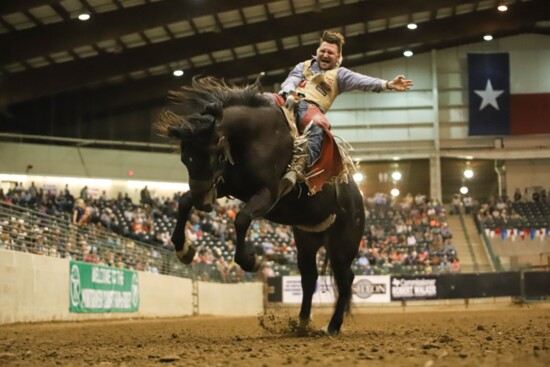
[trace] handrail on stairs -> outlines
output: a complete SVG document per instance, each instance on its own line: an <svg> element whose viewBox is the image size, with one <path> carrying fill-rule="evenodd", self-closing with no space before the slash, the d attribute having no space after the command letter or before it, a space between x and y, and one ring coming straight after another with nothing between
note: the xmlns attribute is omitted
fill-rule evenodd
<svg viewBox="0 0 550 367"><path fill-rule="evenodd" d="M486 249L487 249L489 256L494 268L497 272L501 272L505 270L504 269L502 265L498 256L496 256L494 251L492 247L492 245L485 232L485 229L482 223L478 221L476 221L476 225L478 230L480 233L484 243Z"/></svg>
<svg viewBox="0 0 550 367"><path fill-rule="evenodd" d="M479 267L473 248L467 229L465 223L463 216L462 211L459 210L458 213L460 221L463 231L468 247L470 254L474 264L474 270L476 273L479 272Z"/></svg>

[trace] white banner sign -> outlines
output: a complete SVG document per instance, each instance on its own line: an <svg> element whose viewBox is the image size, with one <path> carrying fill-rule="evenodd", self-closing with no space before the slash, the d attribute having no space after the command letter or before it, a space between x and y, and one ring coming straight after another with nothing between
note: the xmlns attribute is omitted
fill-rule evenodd
<svg viewBox="0 0 550 367"><path fill-rule="evenodd" d="M353 295L352 300L353 303L390 303L390 276L356 276L352 288ZM318 278L316 290L313 296L313 304L331 304L335 302L334 289L336 285L330 276L321 276ZM302 303L301 276L283 276L282 282L283 294L283 303Z"/></svg>

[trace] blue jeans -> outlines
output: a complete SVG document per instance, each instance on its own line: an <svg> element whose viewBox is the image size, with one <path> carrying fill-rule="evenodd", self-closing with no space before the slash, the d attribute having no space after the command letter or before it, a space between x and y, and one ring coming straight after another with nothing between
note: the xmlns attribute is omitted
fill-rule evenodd
<svg viewBox="0 0 550 367"><path fill-rule="evenodd" d="M320 157L322 144L324 136L324 130L319 126L314 123L310 126L308 136L308 167L315 163L318 158ZM302 99L299 104L295 107L296 119L297 128L300 133L303 133L300 128L300 122L305 115L308 109L308 102Z"/></svg>

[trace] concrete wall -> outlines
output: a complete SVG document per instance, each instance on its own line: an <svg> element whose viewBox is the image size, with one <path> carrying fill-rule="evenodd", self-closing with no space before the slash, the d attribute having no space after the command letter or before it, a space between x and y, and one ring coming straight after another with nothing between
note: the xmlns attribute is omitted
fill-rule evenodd
<svg viewBox="0 0 550 367"><path fill-rule="evenodd" d="M199 282L198 288L199 292L199 314L223 316L244 316L257 315L263 313L263 283L251 283L227 284L221 287L220 284L204 282Z"/></svg>
<svg viewBox="0 0 550 367"><path fill-rule="evenodd" d="M69 265L68 260L28 254L11 251L0 250L0 323L61 320L69 318Z"/></svg>
<svg viewBox="0 0 550 367"><path fill-rule="evenodd" d="M107 149L86 148L75 146L58 146L52 145L3 142L0 146L0 154L3 158L0 163L0 173L11 173L20 174L25 173L27 165L33 165L31 175L82 177L112 179L151 180L174 182L188 182L187 171L180 161L179 154L160 153ZM135 174L131 177L127 176L130 169Z"/></svg>
<svg viewBox="0 0 550 367"><path fill-rule="evenodd" d="M139 312L140 316L151 317L160 317L187 316L193 314L192 283L190 279L176 277L143 272L139 272L140 301Z"/></svg>
<svg viewBox="0 0 550 367"><path fill-rule="evenodd" d="M550 189L550 159L542 159L538 160L506 160L506 181L507 195L512 197L516 188L520 188L523 195L523 189L527 187L539 186L545 189ZM529 196L527 199L531 199Z"/></svg>
<svg viewBox="0 0 550 367"><path fill-rule="evenodd" d="M68 260L11 251L0 250L0 324L19 322L64 321L145 317L171 317L188 316L193 314L192 290L192 280L149 273L139 272L140 296L139 312L133 313L104 313L82 314L69 312L69 264ZM234 284L201 283L199 287L199 314L225 316L255 316L263 311L262 283Z"/></svg>
<svg viewBox="0 0 550 367"><path fill-rule="evenodd" d="M177 192L183 192L189 190L187 170L180 160L179 154L141 152L107 149L98 149L38 144L16 143L2 142L0 146L0 186L5 192L17 182L22 182L26 189L34 182L36 187L59 192L68 184L70 192L77 197L84 186L88 186L89 195L97 199L104 190L109 198L114 198L119 193L128 193L135 202L139 202L141 190L147 185L152 197L170 197ZM33 165L32 169L27 173L27 165ZM127 175L132 170L133 176Z"/></svg>

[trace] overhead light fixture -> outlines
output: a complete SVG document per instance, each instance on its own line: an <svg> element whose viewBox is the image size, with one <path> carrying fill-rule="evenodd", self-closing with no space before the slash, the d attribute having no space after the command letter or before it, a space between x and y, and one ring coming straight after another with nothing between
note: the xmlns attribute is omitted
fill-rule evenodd
<svg viewBox="0 0 550 367"><path fill-rule="evenodd" d="M469 191L469 190L466 186L462 186L460 189L460 193L464 195L468 193Z"/></svg>
<svg viewBox="0 0 550 367"><path fill-rule="evenodd" d="M407 23L407 28L411 30L417 29L417 24L415 23L409 23L408 25Z"/></svg>
<svg viewBox="0 0 550 367"><path fill-rule="evenodd" d="M503 4L499 4L497 8L498 10L498 11L502 12L506 12L508 9L507 5Z"/></svg>
<svg viewBox="0 0 550 367"><path fill-rule="evenodd" d="M473 177L474 175L474 173L472 169L470 168L468 168L464 170L463 174L465 178L469 179Z"/></svg>
<svg viewBox="0 0 550 367"><path fill-rule="evenodd" d="M485 41L489 41L493 40L493 36L491 35L484 35L483 38Z"/></svg>
<svg viewBox="0 0 550 367"><path fill-rule="evenodd" d="M394 181L398 181L401 180L402 176L402 174L398 171L394 171L391 175L391 176Z"/></svg>
<svg viewBox="0 0 550 367"><path fill-rule="evenodd" d="M399 189L395 188L393 188L390 193L391 193L392 196L395 197L399 196L400 192Z"/></svg>
<svg viewBox="0 0 550 367"><path fill-rule="evenodd" d="M353 176L354 181L358 183L360 182L364 179L364 175L362 173L358 172L356 172Z"/></svg>
<svg viewBox="0 0 550 367"><path fill-rule="evenodd" d="M82 21L86 21L90 19L91 15L87 12L83 11L85 12L80 12L77 17L78 17L78 19Z"/></svg>
<svg viewBox="0 0 550 367"><path fill-rule="evenodd" d="M180 69L175 70L173 71L173 75L177 77L180 77L184 75L184 71Z"/></svg>
<svg viewBox="0 0 550 367"><path fill-rule="evenodd" d="M403 54L405 57L409 57L413 56L413 52L409 50L407 50L403 52Z"/></svg>

